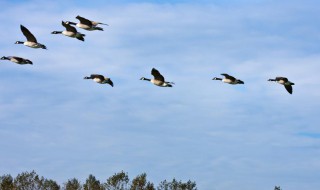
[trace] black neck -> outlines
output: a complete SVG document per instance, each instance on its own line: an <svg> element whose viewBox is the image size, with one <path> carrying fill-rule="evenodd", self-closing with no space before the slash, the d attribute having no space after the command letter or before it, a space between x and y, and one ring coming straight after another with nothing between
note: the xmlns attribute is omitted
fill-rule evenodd
<svg viewBox="0 0 320 190"><path fill-rule="evenodd" d="M222 80L222 78L214 77L216 78L211 79L214 80Z"/></svg>
<svg viewBox="0 0 320 190"><path fill-rule="evenodd" d="M151 79L146 78L142 78L144 79L142 80L151 81Z"/></svg>
<svg viewBox="0 0 320 190"><path fill-rule="evenodd" d="M63 32L61 31L53 31L52 34L61 34Z"/></svg>
<svg viewBox="0 0 320 190"><path fill-rule="evenodd" d="M5 60L10 60L10 58L4 56L0 59Z"/></svg>

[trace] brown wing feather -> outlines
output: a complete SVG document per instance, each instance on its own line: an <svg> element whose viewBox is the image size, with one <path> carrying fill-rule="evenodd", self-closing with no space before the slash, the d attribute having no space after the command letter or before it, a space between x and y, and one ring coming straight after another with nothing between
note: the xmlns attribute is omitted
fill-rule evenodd
<svg viewBox="0 0 320 190"><path fill-rule="evenodd" d="M87 25L91 27L92 27L92 21L89 20L80 16L75 17L80 21L80 23Z"/></svg>
<svg viewBox="0 0 320 190"><path fill-rule="evenodd" d="M154 77L155 80L158 80L164 82L165 80L163 76L161 75L159 71L154 68L153 68L151 72L151 73Z"/></svg>
<svg viewBox="0 0 320 190"><path fill-rule="evenodd" d="M11 57L15 59L19 62L25 61L24 60L24 59L20 57L13 56Z"/></svg>
<svg viewBox="0 0 320 190"><path fill-rule="evenodd" d="M236 78L227 74L220 74L224 76L225 76L226 79L231 79L229 80L235 81L236 79Z"/></svg>
<svg viewBox="0 0 320 190"><path fill-rule="evenodd" d="M71 24L66 24L66 23L62 21L62 25L66 28L66 30L74 33L78 33L77 32L76 28L70 25Z"/></svg>
<svg viewBox="0 0 320 190"><path fill-rule="evenodd" d="M20 25L21 30L24 35L27 39L27 41L33 42L37 43L37 41L35 37L27 28L22 25Z"/></svg>
<svg viewBox="0 0 320 190"><path fill-rule="evenodd" d="M108 79L107 82L109 84L113 87L114 85L112 81L110 80L112 79Z"/></svg>
<svg viewBox="0 0 320 190"><path fill-rule="evenodd" d="M284 85L287 91L291 94L292 94L293 90L291 85Z"/></svg>

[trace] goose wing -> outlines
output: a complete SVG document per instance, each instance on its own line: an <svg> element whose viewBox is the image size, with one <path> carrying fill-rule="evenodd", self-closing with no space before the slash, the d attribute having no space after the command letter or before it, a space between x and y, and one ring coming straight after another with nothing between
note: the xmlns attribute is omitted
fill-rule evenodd
<svg viewBox="0 0 320 190"><path fill-rule="evenodd" d="M155 80L158 80L164 82L165 80L163 76L161 75L159 71L154 68L153 68L151 72L151 73L154 77Z"/></svg>
<svg viewBox="0 0 320 190"><path fill-rule="evenodd" d="M112 81L110 80L112 79L108 79L107 82L109 84L113 87L114 85Z"/></svg>
<svg viewBox="0 0 320 190"><path fill-rule="evenodd" d="M76 19L78 19L80 22L81 23L86 25L92 27L92 21L89 20L80 16L77 16Z"/></svg>
<svg viewBox="0 0 320 190"><path fill-rule="evenodd" d="M293 90L291 85L284 85L287 91L291 94L292 94Z"/></svg>
<svg viewBox="0 0 320 190"><path fill-rule="evenodd" d="M231 79L229 80L235 81L237 79L235 78L234 77L224 73L220 74L226 78L227 79Z"/></svg>
<svg viewBox="0 0 320 190"><path fill-rule="evenodd" d="M11 57L15 59L19 62L23 62L25 59L20 57L13 56Z"/></svg>
<svg viewBox="0 0 320 190"><path fill-rule="evenodd" d="M72 32L76 34L77 32L76 28L70 25L71 24L66 24L63 20L62 22L62 25L67 29L65 30Z"/></svg>
<svg viewBox="0 0 320 190"><path fill-rule="evenodd" d="M27 41L33 42L37 43L37 41L35 37L27 28L22 25L20 25L21 30L24 35L27 39Z"/></svg>

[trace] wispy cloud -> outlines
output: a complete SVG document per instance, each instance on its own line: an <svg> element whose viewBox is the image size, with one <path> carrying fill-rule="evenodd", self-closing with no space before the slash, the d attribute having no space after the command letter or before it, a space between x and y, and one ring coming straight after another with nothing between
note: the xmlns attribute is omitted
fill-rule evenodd
<svg viewBox="0 0 320 190"><path fill-rule="evenodd" d="M264 1L257 3L251 1L194 3L190 1L178 1L174 3L143 2L107 3L99 2L97 6L86 6L85 2L55 2L30 1L17 3L3 2L11 9L4 9L0 14L0 20L7 30L0 30L0 35L6 37L0 43L3 55L15 55L31 59L35 65L22 66L6 61L1 61L0 80L0 145L7 156L0 157L1 172L14 174L34 169L41 174L61 182L75 176L83 182L88 174L92 173L102 180L120 170L128 171L132 176L145 171L154 182L171 178L196 180L199 189L238 189L239 185L245 189L271 189L278 184L284 189L316 189L320 184L314 179L319 176L318 147L319 122L317 111L320 105L317 101L320 92L317 72L319 60L318 51L319 27L315 24L319 15L317 1L309 1L303 4L299 1ZM90 32L79 30L87 35L84 43L61 35L50 35L51 31L63 29L61 20L75 21L78 14L108 24L103 32L98 31ZM27 26L40 42L46 44L49 50L36 50L13 43L18 40L25 40L19 28L20 23ZM173 88L159 88L145 81L139 81L140 77L151 77L150 71L155 66L168 80L177 83ZM210 79L223 73L228 73L243 80L246 85L236 86L228 85ZM115 84L114 88L82 79L93 73L100 73L111 77ZM283 86L266 80L281 75L286 76L295 83L293 95L289 95Z"/></svg>

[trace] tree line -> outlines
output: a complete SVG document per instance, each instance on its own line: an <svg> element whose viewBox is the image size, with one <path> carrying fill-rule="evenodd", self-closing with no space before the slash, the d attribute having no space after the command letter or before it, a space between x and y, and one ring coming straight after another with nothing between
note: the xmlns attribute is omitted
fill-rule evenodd
<svg viewBox="0 0 320 190"><path fill-rule="evenodd" d="M105 182L101 182L94 177L91 173L83 184L76 178L69 179L60 186L57 182L51 179L47 179L42 176L40 176L34 171L30 172L23 172L19 174L14 178L9 174L4 175L0 176L0 190L197 190L196 183L190 180L186 182L179 181L174 178L170 181L164 180L159 183L157 187L151 182L147 180L147 174L143 173L130 180L128 174L123 171L116 173L108 178Z"/></svg>

